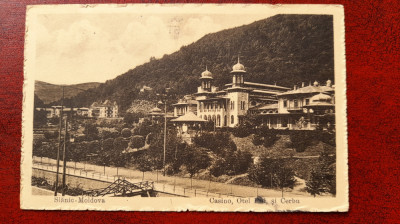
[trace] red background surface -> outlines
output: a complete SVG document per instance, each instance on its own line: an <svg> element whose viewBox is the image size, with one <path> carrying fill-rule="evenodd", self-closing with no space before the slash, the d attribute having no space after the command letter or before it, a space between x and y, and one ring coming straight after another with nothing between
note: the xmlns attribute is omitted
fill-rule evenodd
<svg viewBox="0 0 400 224"><path fill-rule="evenodd" d="M143 222L148 223L157 222L216 222L220 223L241 222L277 222L286 223L299 222L324 223L328 222L343 223L400 223L400 185L399 110L400 97L399 84L400 76L400 1L356 0L343 1L325 0L314 1L308 0L254 1L252 3L318 3L343 4L345 9L347 77L348 123L350 198L350 211L346 213L206 213L186 212L182 213L142 212L94 212L24 211L19 209L21 126L24 34L25 24L25 9L27 4L97 3L129 3L130 1L117 0L111 1L89 0L38 0L12 1L0 0L0 189L0 223L21 222L33 223L44 222L60 222L64 223L87 222L107 223L114 222ZM244 3L245 1L214 1L215 3L226 2ZM187 1L168 1L182 3ZM149 1L134 1L143 3ZM157 1L161 3L168 3L163 1Z"/></svg>

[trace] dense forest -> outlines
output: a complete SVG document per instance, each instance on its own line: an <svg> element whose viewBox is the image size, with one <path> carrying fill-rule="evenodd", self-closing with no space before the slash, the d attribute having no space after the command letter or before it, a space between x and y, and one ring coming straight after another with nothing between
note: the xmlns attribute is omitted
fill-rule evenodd
<svg viewBox="0 0 400 224"><path fill-rule="evenodd" d="M170 87L170 94L176 97L195 92L200 83L199 77L206 67L213 73L215 85L221 87L232 79L229 74L233 65L237 63L238 54L241 62L246 68L247 74L244 80L249 81L273 84L290 87L301 82L317 81L324 82L328 79L334 80L333 33L333 17L328 15L277 15L266 19L258 21L251 24L206 35L199 40L187 46L183 46L179 51L169 55L165 55L160 59L150 58L149 62L134 68L121 75L98 86L80 93L70 99L66 100L66 105L81 106L89 106L92 102L106 99L115 100L120 106L121 112L130 107L133 101L144 97L139 94L139 89L144 85L152 87L154 92L161 93L166 87Z"/></svg>

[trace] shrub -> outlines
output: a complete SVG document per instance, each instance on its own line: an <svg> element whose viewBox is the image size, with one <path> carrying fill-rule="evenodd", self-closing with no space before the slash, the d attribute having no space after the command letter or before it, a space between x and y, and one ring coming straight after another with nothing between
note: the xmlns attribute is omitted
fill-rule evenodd
<svg viewBox="0 0 400 224"><path fill-rule="evenodd" d="M225 153L226 149L236 151L237 148L236 145L230 137L229 133L221 132L216 132L215 134L210 132L211 133L203 133L199 136L195 136L193 140L196 145L210 150L220 155Z"/></svg>
<svg viewBox="0 0 400 224"><path fill-rule="evenodd" d="M240 125L232 129L232 134L236 137L243 138L249 136L251 133L251 129L245 125Z"/></svg>
<svg viewBox="0 0 400 224"><path fill-rule="evenodd" d="M121 132L121 136L125 138L127 138L131 137L132 134L130 129L126 128L124 128Z"/></svg>
<svg viewBox="0 0 400 224"><path fill-rule="evenodd" d="M145 139L144 137L139 135L136 135L132 137L131 140L131 147L134 148L140 148L144 146L145 144Z"/></svg>
<svg viewBox="0 0 400 224"><path fill-rule="evenodd" d="M289 137L290 135L291 144L292 142L291 146L296 149L296 152L304 152L307 147L311 145L316 136L315 137L315 132L307 131L291 131Z"/></svg>
<svg viewBox="0 0 400 224"><path fill-rule="evenodd" d="M264 138L259 135L255 134L252 139L252 143L256 146L258 146L262 144L263 144L264 140Z"/></svg>

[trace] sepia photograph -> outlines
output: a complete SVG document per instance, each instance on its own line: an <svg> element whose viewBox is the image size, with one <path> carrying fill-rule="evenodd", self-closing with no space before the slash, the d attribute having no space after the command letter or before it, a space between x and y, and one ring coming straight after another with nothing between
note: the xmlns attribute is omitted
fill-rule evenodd
<svg viewBox="0 0 400 224"><path fill-rule="evenodd" d="M21 209L181 211L304 211L323 212L348 210L346 86L343 6L334 5L196 4L145 4L115 5L44 5L28 6L26 24L21 176Z"/></svg>

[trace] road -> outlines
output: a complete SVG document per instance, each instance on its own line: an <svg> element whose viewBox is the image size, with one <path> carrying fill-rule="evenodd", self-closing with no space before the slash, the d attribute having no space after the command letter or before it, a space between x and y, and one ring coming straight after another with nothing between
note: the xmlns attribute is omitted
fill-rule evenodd
<svg viewBox="0 0 400 224"><path fill-rule="evenodd" d="M152 171L154 172L146 172L144 178L145 181L151 181L155 183L155 190L171 193L175 192L177 194L189 196L225 196L248 197L254 197L258 196L267 197L281 197L282 191L278 190L260 188L243 186L225 183L193 179L193 187L191 190L191 182L190 178L171 176L163 176L161 172ZM67 174L79 175L97 179L106 178L111 182L117 178L125 178L132 182L138 182L142 181L142 172L137 170L122 168L98 166L97 165L71 162L67 162ZM304 181L299 181L303 186L298 186L293 189L285 189L284 193L284 197L311 197L308 193L301 191L304 185ZM42 169L50 169L54 171L56 168L56 161L51 159L34 157L34 161L35 165L40 165ZM62 172L62 167L60 167L60 172ZM62 166L62 162L61 160L60 166Z"/></svg>

